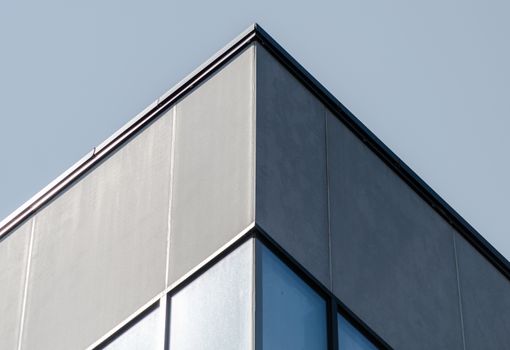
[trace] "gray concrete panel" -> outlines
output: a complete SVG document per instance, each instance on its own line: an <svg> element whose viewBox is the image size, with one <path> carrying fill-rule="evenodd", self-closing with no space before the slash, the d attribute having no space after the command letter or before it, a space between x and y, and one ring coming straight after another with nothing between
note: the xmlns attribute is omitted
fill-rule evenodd
<svg viewBox="0 0 510 350"><path fill-rule="evenodd" d="M325 106L314 96L262 47L257 45L256 79L257 83L256 108L257 117L256 206L256 222L311 273L326 286L330 287L327 211L327 196L325 122Z"/></svg>
<svg viewBox="0 0 510 350"><path fill-rule="evenodd" d="M0 349L17 349L22 313L22 307L29 249L30 236L32 225L32 220L29 220L11 233L7 237L0 241Z"/></svg>
<svg viewBox="0 0 510 350"><path fill-rule="evenodd" d="M504 276L463 238L457 235L456 244L459 268L459 277L466 344L466 350L474 350L478 349L491 350L508 349L510 345L510 281Z"/></svg>
<svg viewBox="0 0 510 350"><path fill-rule="evenodd" d="M250 47L176 104L174 172L172 194L169 283L173 283L216 251L253 222L254 162L254 125L253 102L254 89L253 85L254 53L253 47Z"/></svg>
<svg viewBox="0 0 510 350"><path fill-rule="evenodd" d="M334 293L378 334L396 349L462 349L462 331L460 318L453 239L453 228L448 224L405 183L335 117L329 113L328 120L328 162L330 197L332 273Z"/></svg>
<svg viewBox="0 0 510 350"><path fill-rule="evenodd" d="M77 183L37 214L34 235L25 324L23 336L23 349L82 349L94 342L165 288L166 251L170 160L172 121L171 112L157 120L109 158L100 164Z"/></svg>

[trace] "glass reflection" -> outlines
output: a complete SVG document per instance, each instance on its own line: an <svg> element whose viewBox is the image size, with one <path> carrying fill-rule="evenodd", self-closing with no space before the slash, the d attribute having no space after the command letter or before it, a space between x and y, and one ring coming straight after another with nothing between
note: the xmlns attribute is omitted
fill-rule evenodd
<svg viewBox="0 0 510 350"><path fill-rule="evenodd" d="M326 301L267 248L262 244L258 242L261 260L259 266L261 277L261 286L259 300L262 304L260 336L262 340L260 350L279 350L284 349L307 350L327 350L327 313Z"/></svg>
<svg viewBox="0 0 510 350"><path fill-rule="evenodd" d="M221 260L177 293L171 298L170 313L170 350L247 350L251 348L253 333L253 316L252 309L253 287L253 240L249 240Z"/></svg>
<svg viewBox="0 0 510 350"><path fill-rule="evenodd" d="M161 308L158 307L149 313L128 329L117 338L103 348L107 350L127 350L164 349L164 313Z"/></svg>
<svg viewBox="0 0 510 350"><path fill-rule="evenodd" d="M338 328L339 350L377 350L377 348L359 331L348 321L342 316L338 313Z"/></svg>

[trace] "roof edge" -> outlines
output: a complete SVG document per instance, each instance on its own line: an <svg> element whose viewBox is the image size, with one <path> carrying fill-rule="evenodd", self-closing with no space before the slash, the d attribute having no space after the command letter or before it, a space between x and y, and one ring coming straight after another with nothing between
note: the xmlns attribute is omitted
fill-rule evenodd
<svg viewBox="0 0 510 350"><path fill-rule="evenodd" d="M180 98L215 72L256 39L258 25L252 23L249 27L173 87L153 102L104 141L94 148L83 157L37 193L6 217L0 221L0 242L16 228L60 193L77 180L85 173L117 149L138 132L168 109Z"/></svg>
<svg viewBox="0 0 510 350"><path fill-rule="evenodd" d="M165 93L113 134L26 202L0 222L0 241L60 193L77 180L86 172L105 158L127 141L136 133L173 105L180 98L216 71L251 43L255 41L262 45L329 108L334 115L342 122L401 178L430 205L505 276L510 280L510 262L411 169L336 98L263 29L260 25L254 23L200 66Z"/></svg>
<svg viewBox="0 0 510 350"><path fill-rule="evenodd" d="M426 183L373 133L351 112L298 62L266 32L259 25L255 24L255 29L258 41L289 70L310 90L329 107L332 113L341 121L364 143L416 192L437 212L501 272L505 276L510 280L510 262L490 243Z"/></svg>

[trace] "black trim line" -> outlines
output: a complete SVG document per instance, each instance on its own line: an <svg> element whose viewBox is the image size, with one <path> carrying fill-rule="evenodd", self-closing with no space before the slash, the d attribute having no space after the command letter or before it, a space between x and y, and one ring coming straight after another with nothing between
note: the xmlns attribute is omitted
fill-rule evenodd
<svg viewBox="0 0 510 350"><path fill-rule="evenodd" d="M104 348L109 345L135 325L141 320L145 317L151 312L158 308L160 306L160 302L161 301L157 300L141 312L115 332L99 344L92 349L97 350L105 349Z"/></svg>
<svg viewBox="0 0 510 350"><path fill-rule="evenodd" d="M394 153L322 85L309 73L282 47L258 25L255 25L256 37L258 42L262 45L299 80L323 102L337 118L341 121L364 143L431 206L485 257L505 276L510 280L510 262L499 252L446 202Z"/></svg>
<svg viewBox="0 0 510 350"><path fill-rule="evenodd" d="M309 73L268 34L258 24L254 24L212 59L202 66L188 78L178 85L141 116L126 127L117 135L95 149L88 158L75 165L71 171L21 207L2 222L0 229L0 242L16 228L28 219L46 204L78 180L84 174L130 139L138 131L153 121L189 91L213 74L233 57L253 42L258 42L263 46L290 71L299 80L323 102L337 118L341 121L400 177L430 205L506 277L510 281L510 262L498 251L397 156L383 143L321 84Z"/></svg>
<svg viewBox="0 0 510 350"><path fill-rule="evenodd" d="M379 349L384 350L394 349L378 335L365 323L358 317L326 287L304 268L293 256L288 253L259 226L255 226L226 247L210 260L192 273L166 293L165 298L167 298L165 314L165 349L168 349L170 336L169 331L171 304L171 297L187 286L244 243L251 239L255 240L255 249L254 260L257 285L254 285L256 295L260 284L260 268L257 256L260 256L260 252L257 248L257 243L263 244L300 278L322 297L326 302L328 350L338 350L337 311L341 314L357 329ZM160 306L159 299L144 310L98 345L94 349L102 349L119 337L153 310ZM256 296L255 303L255 327L262 327L259 303L262 300ZM260 331L255 330L254 336L257 340L256 349L260 349Z"/></svg>
<svg viewBox="0 0 510 350"><path fill-rule="evenodd" d="M338 343L338 338L336 322L331 319L334 315L336 319L336 310L347 318L349 322L377 347L382 350L389 350L393 349L389 344L376 333L325 286L303 267L293 256L288 253L262 228L256 224L252 231L252 235L267 247L293 271L312 288L320 294L326 300L328 307L328 347L335 350ZM335 329L331 328L335 325Z"/></svg>

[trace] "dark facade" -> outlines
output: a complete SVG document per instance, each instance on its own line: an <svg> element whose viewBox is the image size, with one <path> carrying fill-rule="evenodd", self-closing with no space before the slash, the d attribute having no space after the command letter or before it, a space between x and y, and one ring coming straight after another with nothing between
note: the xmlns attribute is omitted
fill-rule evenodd
<svg viewBox="0 0 510 350"><path fill-rule="evenodd" d="M0 349L63 349L86 348L132 349L377 349L506 349L510 343L510 264L259 27L255 25L93 151L0 224L0 267Z"/></svg>

